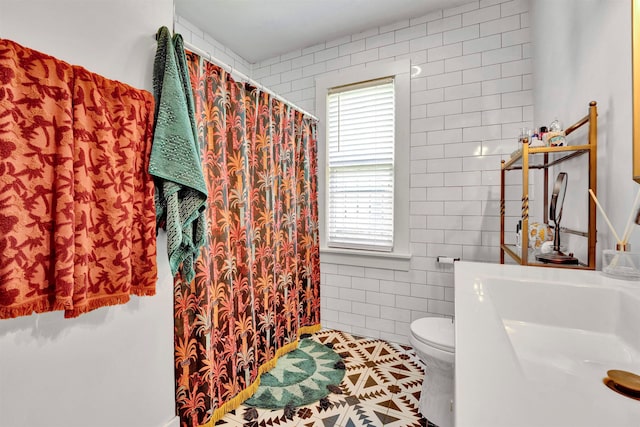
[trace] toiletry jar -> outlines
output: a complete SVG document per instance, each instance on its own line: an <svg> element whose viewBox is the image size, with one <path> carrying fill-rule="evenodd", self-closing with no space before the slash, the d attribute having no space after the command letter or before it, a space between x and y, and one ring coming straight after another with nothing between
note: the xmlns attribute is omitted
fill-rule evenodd
<svg viewBox="0 0 640 427"><path fill-rule="evenodd" d="M534 222L529 224L529 247L535 250L540 250L542 245L546 241L554 240L553 239L554 236L551 228L548 224L542 223Z"/></svg>

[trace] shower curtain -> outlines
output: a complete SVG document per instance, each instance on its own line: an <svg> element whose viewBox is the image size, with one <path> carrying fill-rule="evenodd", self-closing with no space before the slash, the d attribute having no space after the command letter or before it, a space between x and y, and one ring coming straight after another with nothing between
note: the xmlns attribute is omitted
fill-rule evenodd
<svg viewBox="0 0 640 427"><path fill-rule="evenodd" d="M193 53L187 52L187 62L194 95L196 119L203 170L208 192L206 216L208 230L206 242L196 263L194 280L187 283L179 273L175 278L175 355L177 406L183 426L209 426L253 394L259 383L260 374L274 366L278 357L295 348L301 334L320 330L319 261L317 189L316 121L248 83L235 82L226 71Z"/></svg>

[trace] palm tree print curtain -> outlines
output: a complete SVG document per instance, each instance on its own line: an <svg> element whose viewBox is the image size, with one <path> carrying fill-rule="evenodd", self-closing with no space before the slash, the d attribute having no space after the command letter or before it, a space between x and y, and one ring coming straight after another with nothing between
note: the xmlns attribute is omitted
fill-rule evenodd
<svg viewBox="0 0 640 427"><path fill-rule="evenodd" d="M194 98L203 170L209 193L206 215L208 226L207 241L196 264L196 276L192 282L185 282L179 273L174 280L175 302L175 360L178 410L183 426L209 426L251 395L258 386L260 374L274 366L279 356L295 348L300 334L320 329L319 262L317 191L316 124L314 120L251 85L234 81L225 70L188 51L187 58Z"/></svg>

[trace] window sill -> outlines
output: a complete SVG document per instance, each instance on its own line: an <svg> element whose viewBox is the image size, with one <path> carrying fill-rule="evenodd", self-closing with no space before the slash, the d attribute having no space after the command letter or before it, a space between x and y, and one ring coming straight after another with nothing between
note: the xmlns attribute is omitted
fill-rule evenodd
<svg viewBox="0 0 640 427"><path fill-rule="evenodd" d="M347 249L329 248L325 247L320 249L321 263L328 263L366 267L384 269L409 271L411 255L407 253L405 254L367 251Z"/></svg>

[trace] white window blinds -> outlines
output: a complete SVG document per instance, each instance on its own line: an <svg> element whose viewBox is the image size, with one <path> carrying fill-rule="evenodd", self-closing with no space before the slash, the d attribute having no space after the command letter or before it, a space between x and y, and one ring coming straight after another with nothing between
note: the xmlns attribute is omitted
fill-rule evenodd
<svg viewBox="0 0 640 427"><path fill-rule="evenodd" d="M328 122L327 136L328 156L327 160L328 172L328 246L335 247L384 251L391 251L393 247L394 197L394 167L395 103L393 77L331 89L327 100Z"/></svg>

